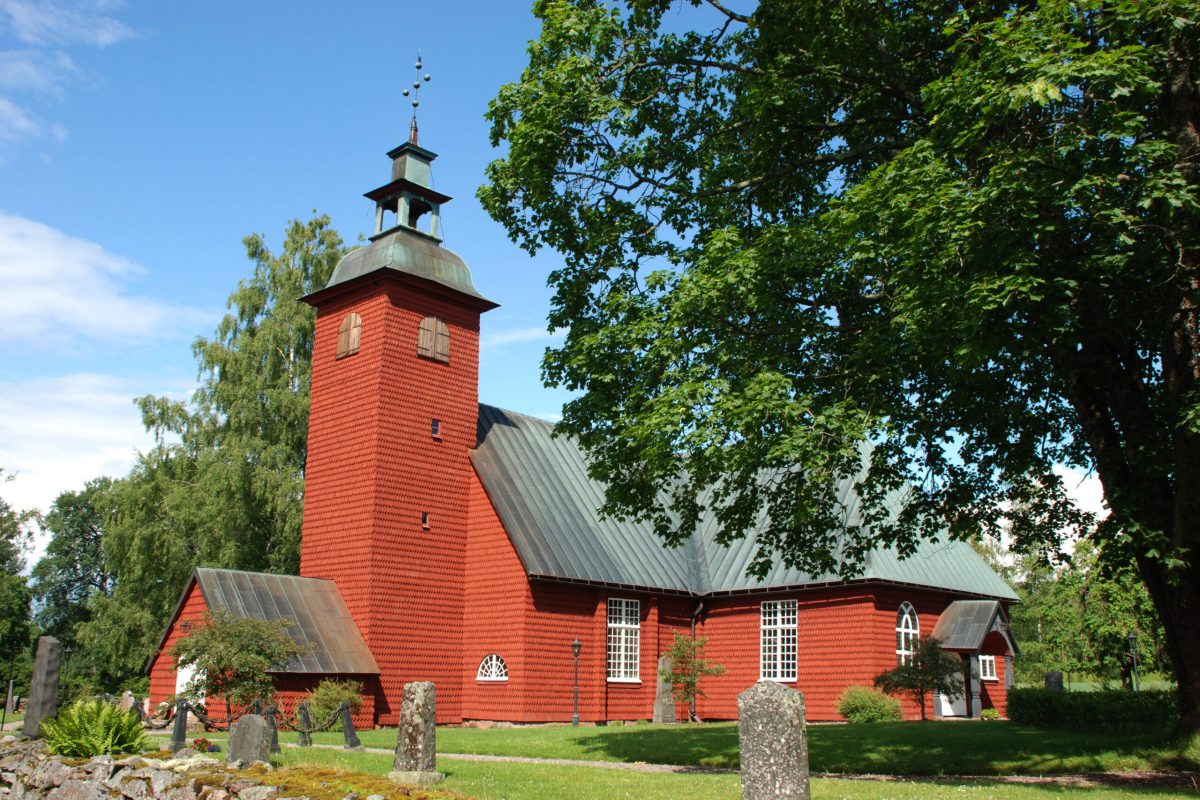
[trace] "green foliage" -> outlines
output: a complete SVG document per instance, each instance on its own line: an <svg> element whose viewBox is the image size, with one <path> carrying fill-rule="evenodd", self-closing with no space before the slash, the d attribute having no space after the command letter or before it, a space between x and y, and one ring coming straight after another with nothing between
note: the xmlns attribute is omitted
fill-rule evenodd
<svg viewBox="0 0 1200 800"><path fill-rule="evenodd" d="M575 391L559 427L587 449L590 475L606 484L605 513L651 521L667 542L680 543L699 523L698 497L710 497L722 542L756 531L758 575L780 561L811 573L859 574L866 554L881 544L904 551L941 530L963 539L1012 526L1020 548L1053 554L1065 532L1092 535L1095 521L1070 503L1059 465L1098 473L1113 513L1093 534L1105 562L1135 566L1158 610L1192 731L1200 726L1200 505L1200 338L1195 335L1200 294L1200 147L1197 8L1181 0L1049 0L1037 3L762 3L743 16L718 3L693 3L685 13L659 0L545 0L534 7L542 28L519 81L502 87L489 108L493 140L506 154L489 166L480 201L522 247L561 252L549 325L568 331L543 362L545 380ZM861 499L862 522L846 526L838 498L849 481Z"/></svg>
<svg viewBox="0 0 1200 800"><path fill-rule="evenodd" d="M51 752L61 756L86 758L103 754L136 753L149 748L151 744L142 727L141 720L134 711L122 711L112 704L98 700L80 700L63 709L56 718L43 720L40 731Z"/></svg>
<svg viewBox="0 0 1200 800"><path fill-rule="evenodd" d="M30 526L37 521L37 514L28 511L18 512L0 497L0 669L6 677L9 663L29 649L32 632L30 626L31 593L21 572L24 567L23 553L30 538ZM12 476L6 476L0 468L0 485L12 480Z"/></svg>
<svg viewBox="0 0 1200 800"><path fill-rule="evenodd" d="M343 702L349 703L352 714L361 708L363 687L361 682L350 680L322 679L316 688L308 693L307 698L312 715L312 724L320 725L330 718ZM342 731L342 725L340 717L329 730Z"/></svg>
<svg viewBox="0 0 1200 800"><path fill-rule="evenodd" d="M1000 712L994 708L986 708L979 712L979 719L987 721L993 721L1001 719Z"/></svg>
<svg viewBox="0 0 1200 800"><path fill-rule="evenodd" d="M1168 731L1177 723L1179 715L1178 697L1174 692L1159 690L1133 692L1127 691L1064 692L1036 688L1012 688L1007 695L1007 714L1010 721L1034 726L1082 731L1103 731L1117 733L1143 733Z"/></svg>
<svg viewBox="0 0 1200 800"><path fill-rule="evenodd" d="M725 666L707 661L704 657L707 637L694 638L675 633L671 647L664 654L671 658L671 668L662 672L661 677L671 684L674 701L688 706L690 720L699 721L696 712L696 699L705 695L699 684L704 677L722 675L725 671Z"/></svg>
<svg viewBox="0 0 1200 800"><path fill-rule="evenodd" d="M299 298L324 287L346 248L324 215L289 223L281 252L271 252L261 234L247 237L244 244L254 270L229 297L229 309L212 338L198 338L194 345L202 385L189 404L158 397L139 398L145 426L155 435L156 447L140 456L130 475L114 483L108 495L112 514L106 521L102 548L111 578L111 595L94 594L89 604L90 619L79 626L78 635L107 683L118 685L143 669L193 569L199 565L290 573L297 571L303 498L312 346L315 312Z"/></svg>
<svg viewBox="0 0 1200 800"><path fill-rule="evenodd" d="M43 524L51 536L43 556L32 569L32 591L37 604L36 620L43 633L55 636L66 649L75 646L75 625L90 619L90 600L93 594L108 595L110 579L102 548L106 515L110 513L108 495L113 481L108 478L99 478L88 482L83 490L78 492L68 491L58 495Z"/></svg>
<svg viewBox="0 0 1200 800"><path fill-rule="evenodd" d="M308 652L288 635L287 630L293 623L287 620L266 620L239 616L223 610L206 614L206 621L171 646L169 653L180 664L195 667L195 676L185 689L189 696L223 697L227 704L247 705L257 698L268 703L274 696L274 684L271 672L280 670L291 660Z"/></svg>
<svg viewBox="0 0 1200 800"><path fill-rule="evenodd" d="M868 723L897 722L902 720L901 702L876 689L864 686L850 686L843 693L837 705L838 714L851 723Z"/></svg>
<svg viewBox="0 0 1200 800"><path fill-rule="evenodd" d="M923 636L913 644L912 652L906 662L877 676L874 680L875 686L887 693L907 695L919 704L922 720L926 720L926 700L933 693L939 693L951 699L961 697L964 691L962 676L964 666L961 657L942 650L940 641L930 636Z"/></svg>

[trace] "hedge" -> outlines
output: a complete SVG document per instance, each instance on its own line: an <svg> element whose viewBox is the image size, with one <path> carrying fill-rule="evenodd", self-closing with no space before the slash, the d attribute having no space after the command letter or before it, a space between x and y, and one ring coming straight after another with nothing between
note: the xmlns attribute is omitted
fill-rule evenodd
<svg viewBox="0 0 1200 800"><path fill-rule="evenodd" d="M1129 733L1170 731L1179 719L1177 695L1172 690L1067 692L1038 688L1011 688L1007 695L1007 715L1010 721L1040 727Z"/></svg>

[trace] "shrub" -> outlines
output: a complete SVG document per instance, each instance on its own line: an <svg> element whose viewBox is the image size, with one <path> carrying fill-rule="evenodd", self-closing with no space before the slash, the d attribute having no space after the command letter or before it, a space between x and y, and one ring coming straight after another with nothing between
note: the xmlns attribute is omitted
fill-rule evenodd
<svg viewBox="0 0 1200 800"><path fill-rule="evenodd" d="M356 712L361 708L363 686L360 682L349 680L342 681L331 679L324 679L317 685L316 689L308 693L307 699L312 715L312 724L318 726L324 723L338 708L342 702L348 702L352 713ZM340 717L329 730L336 731L342 730Z"/></svg>
<svg viewBox="0 0 1200 800"><path fill-rule="evenodd" d="M838 713L852 723L871 723L900 721L902 717L901 704L898 700L876 689L864 686L851 686L842 694L837 707Z"/></svg>
<svg viewBox="0 0 1200 800"><path fill-rule="evenodd" d="M1067 692L1037 688L1014 688L1009 690L1007 700L1007 711L1009 719L1015 722L1040 727L1127 733L1153 732L1173 729L1179 717L1177 696L1172 690Z"/></svg>
<svg viewBox="0 0 1200 800"><path fill-rule="evenodd" d="M984 709L980 712L979 717L982 720L999 720L1001 717L999 711L994 708L987 708L989 709Z"/></svg>
<svg viewBox="0 0 1200 800"><path fill-rule="evenodd" d="M98 700L80 700L62 710L56 718L42 721L41 732L50 751L56 755L72 757L90 757L103 754L136 753L151 746L143 730L141 720L135 712L122 710L111 704Z"/></svg>

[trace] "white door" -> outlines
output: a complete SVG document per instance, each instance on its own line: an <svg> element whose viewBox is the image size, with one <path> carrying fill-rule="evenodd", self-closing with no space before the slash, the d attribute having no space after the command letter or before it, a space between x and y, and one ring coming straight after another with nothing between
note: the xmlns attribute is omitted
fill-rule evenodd
<svg viewBox="0 0 1200 800"><path fill-rule="evenodd" d="M935 694L934 707L938 716L947 717L966 717L966 699L964 694L952 702L947 696L938 693Z"/></svg>

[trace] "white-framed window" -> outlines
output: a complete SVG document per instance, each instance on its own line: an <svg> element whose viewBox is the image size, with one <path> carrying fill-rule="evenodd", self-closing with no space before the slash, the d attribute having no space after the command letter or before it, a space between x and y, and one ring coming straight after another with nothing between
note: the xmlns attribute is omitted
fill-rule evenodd
<svg viewBox="0 0 1200 800"><path fill-rule="evenodd" d="M981 680L989 680L994 681L998 680L996 665L996 660L994 655L979 655L979 676Z"/></svg>
<svg viewBox="0 0 1200 800"><path fill-rule="evenodd" d="M479 681L507 681L509 676L507 665L501 656L493 653L485 656L478 667L476 679Z"/></svg>
<svg viewBox="0 0 1200 800"><path fill-rule="evenodd" d="M797 661L798 645L797 622L797 600L765 601L761 603L760 647L760 673L763 680L790 682L797 680Z"/></svg>
<svg viewBox="0 0 1200 800"><path fill-rule="evenodd" d="M609 681L620 682L640 682L640 601L635 599L609 598L607 602L607 676Z"/></svg>
<svg viewBox="0 0 1200 800"><path fill-rule="evenodd" d="M912 656L915 644L920 636L918 616L913 606L907 601L902 603L898 611L895 631L896 635L896 651L898 664L907 664Z"/></svg>

